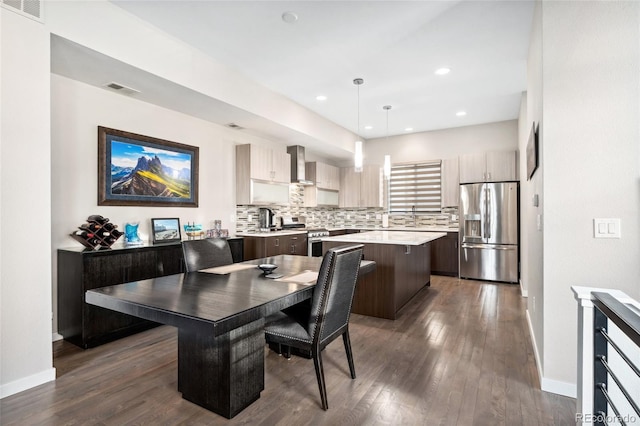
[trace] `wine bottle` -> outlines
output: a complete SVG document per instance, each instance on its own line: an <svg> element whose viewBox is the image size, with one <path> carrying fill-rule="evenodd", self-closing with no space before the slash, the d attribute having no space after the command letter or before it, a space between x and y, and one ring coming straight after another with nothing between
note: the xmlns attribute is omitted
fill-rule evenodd
<svg viewBox="0 0 640 426"><path fill-rule="evenodd" d="M79 236L85 239L92 238L94 237L94 234L86 231L84 230L74 231L74 235Z"/></svg>
<svg viewBox="0 0 640 426"><path fill-rule="evenodd" d="M111 236L108 236L103 239L106 243L110 245L114 243L115 243L116 240L117 239Z"/></svg>
<svg viewBox="0 0 640 426"><path fill-rule="evenodd" d="M84 230L85 230L92 233L100 229L100 225L99 225L95 223L85 223L79 227L79 229Z"/></svg>
<svg viewBox="0 0 640 426"><path fill-rule="evenodd" d="M90 222L94 222L99 224L103 224L109 222L109 219L104 217L100 215L92 215L88 217L87 221Z"/></svg>

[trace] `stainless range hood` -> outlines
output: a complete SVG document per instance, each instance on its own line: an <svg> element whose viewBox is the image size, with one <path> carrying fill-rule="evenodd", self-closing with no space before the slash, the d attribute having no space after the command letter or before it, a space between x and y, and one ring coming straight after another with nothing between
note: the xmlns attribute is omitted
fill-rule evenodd
<svg viewBox="0 0 640 426"><path fill-rule="evenodd" d="M291 157L291 183L299 183L305 185L312 185L315 183L306 179L305 170L305 147L298 145L288 146L287 151Z"/></svg>

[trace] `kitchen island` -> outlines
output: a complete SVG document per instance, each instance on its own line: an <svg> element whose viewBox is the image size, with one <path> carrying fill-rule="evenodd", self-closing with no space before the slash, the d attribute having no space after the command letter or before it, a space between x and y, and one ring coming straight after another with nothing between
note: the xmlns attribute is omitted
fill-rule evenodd
<svg viewBox="0 0 640 426"><path fill-rule="evenodd" d="M398 312L419 290L430 284L431 268L430 254L431 242L447 235L443 232L370 231L322 238L323 246L323 253L334 247L350 243L360 243L364 245L363 254L364 259L376 261L376 271L360 278L355 292L352 310L353 313L389 319L396 319Z"/></svg>

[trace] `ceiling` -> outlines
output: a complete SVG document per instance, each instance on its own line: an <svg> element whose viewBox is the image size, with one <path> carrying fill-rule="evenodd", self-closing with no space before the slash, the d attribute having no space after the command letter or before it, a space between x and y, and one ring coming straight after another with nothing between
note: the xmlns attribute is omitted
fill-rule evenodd
<svg viewBox="0 0 640 426"><path fill-rule="evenodd" d="M367 139L386 136L386 113L382 107L389 104L389 135L402 134L407 127L416 132L506 120L517 118L521 94L526 88L526 63L534 6L532 1L173 1L144 1L112 0L116 5L204 52L255 81ZM353 78L364 78L364 84L360 88L360 114L358 130L358 87L353 84ZM299 19L288 24L281 18L284 12L294 12ZM448 75L438 76L433 72L442 66L452 69ZM327 96L325 101L315 100L318 95ZM466 111L466 116L455 116L458 111Z"/></svg>
<svg viewBox="0 0 640 426"><path fill-rule="evenodd" d="M366 139L508 120L518 118L521 93L526 90L526 65L534 1L234 1L110 0L117 6L197 49L244 76ZM349 153L229 104L170 82L60 37L52 35L52 72L101 87L116 75L123 77L126 84L141 91L136 98L224 125L232 122L244 127L246 132L292 144L300 144L331 158L342 158ZM289 23L282 19L285 12L295 13L297 21ZM442 67L450 68L450 74L439 76L433 72ZM361 87L353 84L354 78L365 79ZM325 101L316 100L317 95L327 96ZM387 116L384 105L393 106ZM466 111L466 116L456 116L458 111Z"/></svg>

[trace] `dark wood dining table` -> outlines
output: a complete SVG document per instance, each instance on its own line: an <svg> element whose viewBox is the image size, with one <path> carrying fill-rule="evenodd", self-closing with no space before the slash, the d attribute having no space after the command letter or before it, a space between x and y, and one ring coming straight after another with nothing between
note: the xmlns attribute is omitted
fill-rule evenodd
<svg viewBox="0 0 640 426"><path fill-rule="evenodd" d="M110 286L87 291L85 297L87 303L178 328L178 389L183 398L228 418L233 417L257 399L264 388L264 357L265 343L263 329L266 316L310 298L315 283L305 284L268 279L257 267L237 271L224 275L202 272L194 272L167 276ZM306 271L318 271L323 258L288 255L247 261L240 264L256 265L266 263L278 265L277 272L287 277Z"/></svg>

